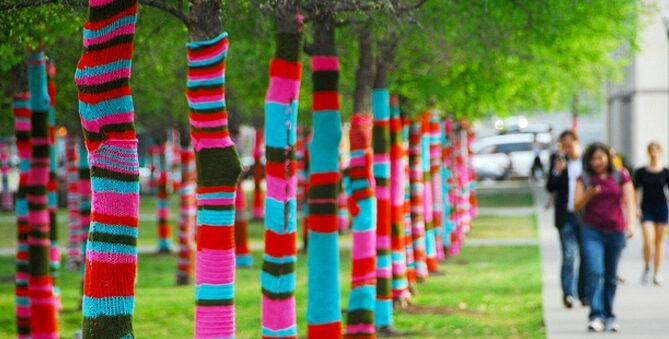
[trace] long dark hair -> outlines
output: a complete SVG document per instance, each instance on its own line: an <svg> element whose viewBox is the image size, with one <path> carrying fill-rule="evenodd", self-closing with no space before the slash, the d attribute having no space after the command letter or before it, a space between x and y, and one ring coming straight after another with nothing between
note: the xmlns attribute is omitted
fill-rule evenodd
<svg viewBox="0 0 669 339"><path fill-rule="evenodd" d="M607 173L612 173L615 168L613 162L613 158L611 157L610 148L607 144L599 142L595 142L587 147L583 157L583 171L591 175L596 174L590 164L593 154L597 151L602 151L607 156L608 160L607 168L606 169Z"/></svg>

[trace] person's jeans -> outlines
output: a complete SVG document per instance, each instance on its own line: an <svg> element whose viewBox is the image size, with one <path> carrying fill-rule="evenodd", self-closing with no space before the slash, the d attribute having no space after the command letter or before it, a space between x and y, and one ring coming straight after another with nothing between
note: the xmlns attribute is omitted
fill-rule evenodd
<svg viewBox="0 0 669 339"><path fill-rule="evenodd" d="M625 232L603 232L588 226L583 226L581 233L581 238L584 255L584 259L586 266L586 294L591 308L590 315L590 319L600 318L601 319L609 319L614 318L613 309L613 303L617 285L617 269L620 256L625 244Z"/></svg>
<svg viewBox="0 0 669 339"><path fill-rule="evenodd" d="M580 244L580 223L574 214L570 214L562 228L559 231L562 253L561 279L561 283L564 296L574 296L575 271L576 265L576 259L577 251L581 259L578 270L578 276L576 284L578 296L581 301L585 301L585 294L584 290L585 282L585 274L583 262L583 257Z"/></svg>

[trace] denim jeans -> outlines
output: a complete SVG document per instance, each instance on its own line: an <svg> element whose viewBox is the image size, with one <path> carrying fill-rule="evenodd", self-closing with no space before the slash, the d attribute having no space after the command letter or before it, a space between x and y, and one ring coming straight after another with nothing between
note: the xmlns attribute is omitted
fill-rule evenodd
<svg viewBox="0 0 669 339"><path fill-rule="evenodd" d="M559 231L562 253L561 279L561 283L564 296L574 296L574 286L576 282L578 296L580 300L585 301L585 295L584 289L585 283L585 274L580 243L580 223L575 215L569 215L564 225ZM578 267L578 272L577 279L575 274L576 268L576 256L578 252L581 261Z"/></svg>
<svg viewBox="0 0 669 339"><path fill-rule="evenodd" d="M584 226L581 233L581 238L586 266L586 294L591 307L590 318L610 319L615 317L613 313L613 304L618 280L617 277L617 269L620 256L625 244L625 232L603 232L591 227Z"/></svg>

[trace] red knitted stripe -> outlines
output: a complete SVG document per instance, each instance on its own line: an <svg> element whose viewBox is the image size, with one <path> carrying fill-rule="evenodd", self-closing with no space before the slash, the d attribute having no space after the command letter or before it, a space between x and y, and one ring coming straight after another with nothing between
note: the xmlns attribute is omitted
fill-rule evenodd
<svg viewBox="0 0 669 339"><path fill-rule="evenodd" d="M57 333L57 321L49 321L51 320L55 320L54 313L55 315L54 304L45 304L41 305L31 305L30 309L31 325L31 333Z"/></svg>
<svg viewBox="0 0 669 339"><path fill-rule="evenodd" d="M390 225L391 221L390 217L391 205L389 200L385 200L377 199L377 225ZM381 235L383 236L390 235L390 227L377 227L377 235Z"/></svg>
<svg viewBox="0 0 669 339"><path fill-rule="evenodd" d="M126 277L134 276L136 269L136 264L132 263L110 263L97 261L93 262L86 260L86 276L83 295L94 298L119 297L134 296L134 280ZM109 281L111 277L116 277L114 284L100 284L95 282ZM92 265L95 265L94 270Z"/></svg>
<svg viewBox="0 0 669 339"><path fill-rule="evenodd" d="M270 230L265 230L265 242L266 246L265 250L266 254L276 258L288 256L294 256L296 253L296 233L292 232L287 234L278 234Z"/></svg>
<svg viewBox="0 0 669 339"><path fill-rule="evenodd" d="M370 257L368 258L353 260L352 271L352 277L363 276L375 271L376 269L376 257Z"/></svg>
<svg viewBox="0 0 669 339"><path fill-rule="evenodd" d="M236 187L234 186L209 186L205 187L199 187L195 190L197 194L212 193L224 192L229 193L236 192Z"/></svg>
<svg viewBox="0 0 669 339"><path fill-rule="evenodd" d="M226 129L227 130L215 131L200 132L192 130L191 129L191 134L192 138L197 139L220 139L229 138L230 134L228 130Z"/></svg>
<svg viewBox="0 0 669 339"><path fill-rule="evenodd" d="M208 67L198 68L188 68L187 73L187 77L189 78L201 76L209 76L213 74L223 74L225 70L225 62L221 62L219 63L215 63Z"/></svg>
<svg viewBox="0 0 669 339"><path fill-rule="evenodd" d="M118 98L131 95L130 87L124 86L119 88L111 89L101 93L91 93L79 92L79 100L86 103L91 104L96 104L101 102Z"/></svg>
<svg viewBox="0 0 669 339"><path fill-rule="evenodd" d="M339 110L340 108L339 97L339 93L336 91L323 91L319 92L313 93L313 101L312 108L314 111L333 110Z"/></svg>
<svg viewBox="0 0 669 339"><path fill-rule="evenodd" d="M271 176L277 178L284 178L286 175L285 171L286 171L286 163L270 163L272 162L266 164L266 175ZM295 175L297 170L297 165L295 161L291 161L288 167L290 172L289 174L291 177Z"/></svg>
<svg viewBox="0 0 669 339"><path fill-rule="evenodd" d="M202 225L197 227L197 250L207 249L226 250L234 249L235 246L234 241L234 227L224 226L218 226Z"/></svg>
<svg viewBox="0 0 669 339"><path fill-rule="evenodd" d="M128 60L132 59L133 43L120 43L111 46L105 49L92 51L87 51L85 55L76 67L81 70L85 67L90 67L108 64L120 60Z"/></svg>
<svg viewBox="0 0 669 339"><path fill-rule="evenodd" d="M195 121L205 122L217 120L224 119L228 117L227 113L225 110L217 112L213 112L201 113L190 110L189 113L189 118Z"/></svg>
<svg viewBox="0 0 669 339"><path fill-rule="evenodd" d="M201 46L189 48L188 52L188 56L194 59L198 59L211 54L215 53L219 54L223 45L228 45L228 38L224 37L219 41L208 46Z"/></svg>
<svg viewBox="0 0 669 339"><path fill-rule="evenodd" d="M301 80L302 74L302 63L300 62L296 63L287 61L282 59L272 59L270 65L269 73L271 77L277 77L295 80Z"/></svg>
<svg viewBox="0 0 669 339"><path fill-rule="evenodd" d="M312 186L326 185L340 182L339 181L339 172L328 172L326 173L310 173L310 179L309 184Z"/></svg>
<svg viewBox="0 0 669 339"><path fill-rule="evenodd" d="M93 221L105 224L110 224L128 226L138 226L138 219L134 217L123 216L102 214L97 212L91 212L91 223Z"/></svg>
<svg viewBox="0 0 669 339"><path fill-rule="evenodd" d="M309 214L308 218L309 220L310 230L317 232L324 233L332 233L338 231L338 216L335 214L323 215L319 215Z"/></svg>
<svg viewBox="0 0 669 339"><path fill-rule="evenodd" d="M113 16L100 21L92 22L88 22L88 21L84 23L84 28L91 30L97 30L106 27L115 21L122 17L133 15L137 14L137 4L135 4L120 12Z"/></svg>
<svg viewBox="0 0 669 339"><path fill-rule="evenodd" d="M28 108L14 108L13 112L16 117L25 117L30 118L32 114L31 115L32 111Z"/></svg>
<svg viewBox="0 0 669 339"><path fill-rule="evenodd" d="M316 324L308 324L308 332L307 336L310 338L329 339L340 339L341 337L342 327L341 322L336 322L330 323L314 325Z"/></svg>
<svg viewBox="0 0 669 339"><path fill-rule="evenodd" d="M374 120L374 124L373 122L374 127L387 128L391 127L390 126L390 120Z"/></svg>
<svg viewBox="0 0 669 339"><path fill-rule="evenodd" d="M190 98L197 98L202 97L217 96L224 95L225 93L225 87L217 87L213 88L203 88L187 89L186 91L186 95Z"/></svg>

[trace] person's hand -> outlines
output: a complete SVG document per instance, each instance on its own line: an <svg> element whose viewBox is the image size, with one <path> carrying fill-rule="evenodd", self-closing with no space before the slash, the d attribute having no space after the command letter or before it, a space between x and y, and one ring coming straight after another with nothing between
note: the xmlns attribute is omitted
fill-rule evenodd
<svg viewBox="0 0 669 339"><path fill-rule="evenodd" d="M601 191L601 187L598 185L594 186L590 186L585 192L586 196L588 197L592 197L600 193Z"/></svg>
<svg viewBox="0 0 669 339"><path fill-rule="evenodd" d="M562 158L556 157L553 164L553 170L557 172L561 172L565 169L566 165L566 161Z"/></svg>
<svg viewBox="0 0 669 339"><path fill-rule="evenodd" d="M633 238L634 234L634 225L632 224L633 225L628 225L626 228L626 238L629 239Z"/></svg>

